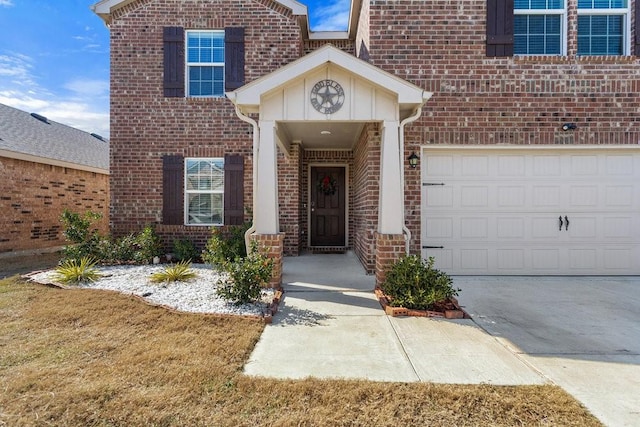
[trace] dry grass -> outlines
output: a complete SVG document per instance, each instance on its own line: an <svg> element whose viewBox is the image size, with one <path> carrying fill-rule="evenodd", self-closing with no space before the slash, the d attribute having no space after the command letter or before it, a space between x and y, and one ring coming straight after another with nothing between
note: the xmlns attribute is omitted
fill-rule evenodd
<svg viewBox="0 0 640 427"><path fill-rule="evenodd" d="M359 426L423 425L436 426L507 426L530 425L596 426L600 423L566 393L554 386L503 387L486 385L472 386L383 383L321 380L283 381L250 378L242 375L242 367L262 330L262 324L252 320L176 313L148 306L135 299L104 291L62 290L24 283L15 277L0 281L0 425L113 426L151 425L160 426L254 426L259 425L282 426ZM283 363L294 355L282 354Z"/></svg>

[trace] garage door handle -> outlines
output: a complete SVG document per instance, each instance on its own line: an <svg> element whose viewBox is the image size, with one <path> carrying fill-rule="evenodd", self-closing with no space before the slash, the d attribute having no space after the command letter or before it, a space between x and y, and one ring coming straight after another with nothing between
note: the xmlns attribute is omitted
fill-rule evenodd
<svg viewBox="0 0 640 427"><path fill-rule="evenodd" d="M444 246L422 246L422 249L444 249Z"/></svg>
<svg viewBox="0 0 640 427"><path fill-rule="evenodd" d="M565 230L568 231L569 223L568 217L566 216L564 217L565 221Z"/></svg>
<svg viewBox="0 0 640 427"><path fill-rule="evenodd" d="M563 222L562 216L559 216L559 228L560 232L562 230Z"/></svg>

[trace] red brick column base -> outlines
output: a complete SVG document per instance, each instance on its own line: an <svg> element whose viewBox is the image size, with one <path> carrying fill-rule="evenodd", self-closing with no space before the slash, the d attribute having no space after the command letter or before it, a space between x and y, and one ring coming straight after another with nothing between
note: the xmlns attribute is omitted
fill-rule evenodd
<svg viewBox="0 0 640 427"><path fill-rule="evenodd" d="M375 264L376 286L380 286L384 281L387 269L401 256L405 254L405 236L402 234L382 234L376 233L375 236L376 241Z"/></svg>
<svg viewBox="0 0 640 427"><path fill-rule="evenodd" d="M258 242L259 250L266 252L268 256L274 260L272 278L268 285L268 287L279 289L281 288L282 278L283 257L284 241L284 234L254 234L250 235L250 240Z"/></svg>

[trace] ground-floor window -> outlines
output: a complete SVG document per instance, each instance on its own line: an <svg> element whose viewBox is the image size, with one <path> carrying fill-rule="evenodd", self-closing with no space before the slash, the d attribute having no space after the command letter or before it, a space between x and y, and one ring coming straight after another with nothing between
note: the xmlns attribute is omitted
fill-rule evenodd
<svg viewBox="0 0 640 427"><path fill-rule="evenodd" d="M186 223L190 225L222 225L224 221L224 158L185 158L185 213Z"/></svg>

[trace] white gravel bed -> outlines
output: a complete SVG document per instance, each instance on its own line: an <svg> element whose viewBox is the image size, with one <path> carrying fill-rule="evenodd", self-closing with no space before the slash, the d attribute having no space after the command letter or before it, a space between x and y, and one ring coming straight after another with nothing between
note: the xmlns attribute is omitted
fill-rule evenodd
<svg viewBox="0 0 640 427"><path fill-rule="evenodd" d="M217 295L216 286L220 273L206 264L192 264L191 269L197 273L196 278L183 282L155 283L150 281L150 275L165 268L161 265L129 266L106 266L96 268L102 277L94 282L90 282L77 285L77 288L114 290L126 294L136 295L142 297L150 303L168 306L180 311L196 313L211 313L261 316L265 314L274 295L274 289L264 289L261 302L254 304L235 305L223 299ZM49 283L60 284L55 281L56 273L54 269L29 275L30 280L44 284Z"/></svg>

